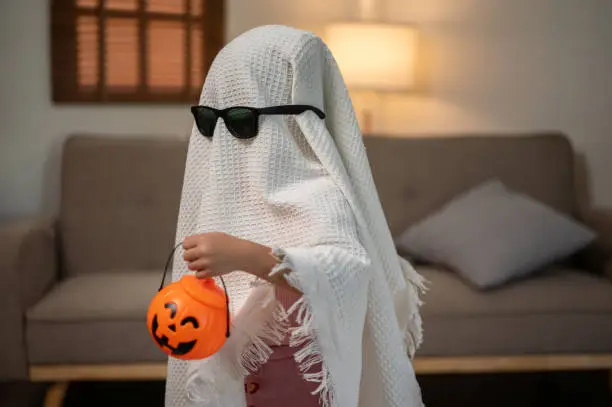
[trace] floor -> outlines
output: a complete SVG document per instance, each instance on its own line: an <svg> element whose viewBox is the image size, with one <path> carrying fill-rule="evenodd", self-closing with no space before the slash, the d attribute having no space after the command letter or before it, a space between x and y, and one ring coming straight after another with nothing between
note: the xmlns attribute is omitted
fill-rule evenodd
<svg viewBox="0 0 612 407"><path fill-rule="evenodd" d="M584 373L526 374L477 375L469 376L423 376L419 378L423 393L423 397L427 407L448 407L452 406L487 407L612 407L612 395L609 390L607 372ZM64 407L108 407L131 407L136 406L163 407L163 382L133 382L131 383L77 383L71 387ZM20 383L0 384L0 407L41 407L44 395L44 386Z"/></svg>

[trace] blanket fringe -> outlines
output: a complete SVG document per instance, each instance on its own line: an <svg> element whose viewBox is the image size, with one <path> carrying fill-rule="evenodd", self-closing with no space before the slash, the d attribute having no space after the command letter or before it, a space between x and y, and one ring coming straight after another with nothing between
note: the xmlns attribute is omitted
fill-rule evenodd
<svg viewBox="0 0 612 407"><path fill-rule="evenodd" d="M256 335L250 335L247 344L237 356L233 363L233 367L238 374L245 376L252 374L258 371L261 366L267 362L273 351L270 345L280 345L289 332L288 325L288 313L281 304L277 302L273 314L265 323L260 332Z"/></svg>
<svg viewBox="0 0 612 407"><path fill-rule="evenodd" d="M330 407L333 405L334 397L333 385L329 371L322 357L320 349L316 340L315 332L312 320L313 318L311 310L302 296L288 311L288 315L294 315L298 326L291 329L291 333L289 345L294 348L301 347L301 349L295 352L294 358L305 381L320 384L311 394L319 396L320 405L324 407ZM313 368L320 368L320 371L312 372Z"/></svg>
<svg viewBox="0 0 612 407"><path fill-rule="evenodd" d="M254 303L252 310L258 308L255 304L261 305L262 309L269 305L268 301L272 301L273 310L257 329L251 330L247 328L240 331L240 335L244 335L236 345L243 350L234 352L232 347L225 350L224 356L231 355L227 359L220 354L221 358L215 357L202 361L193 368L193 373L189 375L187 383L187 396L192 401L200 403L218 405L219 394L227 391L222 388L237 378L241 378L258 371L261 366L267 362L273 351L270 345L280 345L289 332L288 314L284 307L276 299L263 299ZM203 364L207 366L206 372L215 372L215 377L212 377L202 369ZM229 360L229 364L223 364Z"/></svg>
<svg viewBox="0 0 612 407"><path fill-rule="evenodd" d="M417 350L421 345L423 340L422 319L420 309L423 304L422 297L428 290L428 281L422 275L418 274L407 260L400 258L402 269L410 294L408 298L413 298L413 306L411 309L411 313L403 330L404 337L403 338L406 350L410 358L413 358Z"/></svg>

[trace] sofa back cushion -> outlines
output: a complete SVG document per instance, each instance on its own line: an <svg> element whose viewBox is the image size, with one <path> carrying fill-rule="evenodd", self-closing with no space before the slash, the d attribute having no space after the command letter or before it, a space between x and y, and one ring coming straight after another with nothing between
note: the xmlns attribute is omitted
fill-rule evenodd
<svg viewBox="0 0 612 407"><path fill-rule="evenodd" d="M63 269L68 275L101 271L142 270L160 271L173 245L187 148L187 139L175 137L101 136L77 135L68 138L63 149L61 206L59 221ZM383 208L393 235L397 237L410 225L432 212L456 195L494 176L512 188L525 193L562 212L574 215L577 208L574 180L574 153L567 136L551 133L545 134L399 137L367 136L365 142L370 163Z"/></svg>
<svg viewBox="0 0 612 407"><path fill-rule="evenodd" d="M104 136L71 136L65 143L62 160L61 203L59 221L63 270L68 275L106 271L137 270L161 270L173 245L185 163L187 143L185 138L172 137Z"/></svg>
<svg viewBox="0 0 612 407"><path fill-rule="evenodd" d="M383 208L394 237L399 236L407 227L440 207L447 201L470 188L491 178L498 178L511 188L523 192L564 213L574 215L577 208L576 195L574 188L574 153L568 138L562 134L544 134L490 135L427 137L366 137L365 142L370 163Z"/></svg>

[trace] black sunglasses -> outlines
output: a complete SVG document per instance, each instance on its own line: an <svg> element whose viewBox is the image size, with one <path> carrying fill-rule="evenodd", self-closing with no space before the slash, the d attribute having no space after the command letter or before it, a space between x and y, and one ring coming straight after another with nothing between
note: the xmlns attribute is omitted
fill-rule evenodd
<svg viewBox="0 0 612 407"><path fill-rule="evenodd" d="M260 115L297 115L309 110L314 112L319 118L324 119L325 115L321 110L313 106L305 105L286 105L282 106L277 106L261 108L245 107L240 106L227 108L221 110L206 106L192 106L191 111L195 119L196 125L201 134L210 139L213 135L216 124L219 117L223 119L228 130L235 137L241 139L249 139L255 137L258 132Z"/></svg>

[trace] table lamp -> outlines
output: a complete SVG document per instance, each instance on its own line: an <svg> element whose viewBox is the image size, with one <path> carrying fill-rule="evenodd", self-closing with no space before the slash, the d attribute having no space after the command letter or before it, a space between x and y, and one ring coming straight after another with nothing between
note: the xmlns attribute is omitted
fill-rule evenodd
<svg viewBox="0 0 612 407"><path fill-rule="evenodd" d="M401 92L406 91L414 85L414 66L416 50L416 31L413 27L405 25L365 22L342 22L332 24L326 27L325 40L339 66L341 72L349 90L353 90L370 94L380 92ZM366 107L362 112L362 131L366 134L371 132L371 109Z"/></svg>

